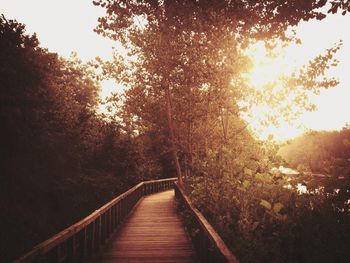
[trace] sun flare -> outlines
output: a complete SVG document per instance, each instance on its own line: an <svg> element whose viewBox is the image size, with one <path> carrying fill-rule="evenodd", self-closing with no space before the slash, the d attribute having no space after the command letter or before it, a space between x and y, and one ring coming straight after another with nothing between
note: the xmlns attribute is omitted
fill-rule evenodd
<svg viewBox="0 0 350 263"><path fill-rule="evenodd" d="M297 66L295 62L290 60L286 59L286 49L279 49L275 50L273 56L269 53L264 44L260 42L253 46L247 53L251 60L252 60L253 66L248 74L248 84L253 88L259 91L264 92L267 86L272 83L277 82L282 76L290 74ZM257 105L253 107L250 113L250 116L245 119L249 122L249 125L253 132L259 138L264 140L272 137L274 140L281 141L294 137L302 133L303 129L298 125L292 125L281 118L277 120L279 124L268 123L262 124L263 120L265 120L268 115L278 115L278 109L276 109L271 106L264 104L266 105Z"/></svg>
<svg viewBox="0 0 350 263"><path fill-rule="evenodd" d="M299 135L308 129L323 130L338 130L345 126L349 121L345 113L349 110L345 101L350 95L350 76L345 72L345 68L349 68L350 64L345 58L350 54L349 39L346 43L345 39L343 47L336 55L337 59L342 62L337 67L326 70L326 77L336 77L341 84L328 90L321 90L320 95L313 95L309 96L310 102L316 105L316 110L312 112L305 111L297 118L292 122L288 122L282 119L278 119L279 125L275 125L272 123L262 125L261 120L268 114L279 115L276 109L267 105L258 105L252 110L250 118L246 118L250 127L259 139L267 139L271 134L276 141L283 141ZM332 42L328 41L323 45L323 49L318 48L317 53L315 51L314 41L308 39L301 31L301 35L307 40L302 45L292 44L286 47L274 49L274 53L272 56L265 47L264 43L258 43L249 49L247 53L251 60L253 65L247 76L248 84L253 88L261 92L265 92L267 86L273 82L277 82L281 76L290 76L291 73L301 67L333 45L335 40Z"/></svg>
<svg viewBox="0 0 350 263"><path fill-rule="evenodd" d="M257 89L261 89L270 82L277 80L280 76L291 74L297 66L296 59L290 59L287 49L279 48L275 48L272 55L270 52L261 41L253 46L247 51L247 55L249 56L252 61L253 65L248 75L249 84L253 87Z"/></svg>

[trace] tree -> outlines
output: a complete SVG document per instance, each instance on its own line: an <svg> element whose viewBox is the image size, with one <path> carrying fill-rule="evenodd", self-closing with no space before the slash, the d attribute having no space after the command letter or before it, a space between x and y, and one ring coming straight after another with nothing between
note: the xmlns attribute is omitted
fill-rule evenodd
<svg viewBox="0 0 350 263"><path fill-rule="evenodd" d="M286 176L270 173L271 167L279 161L270 153L275 149L254 139L241 117L245 109L260 103L268 104L279 110L279 114L288 118L291 111L290 103L294 103L305 109L313 109L307 98L307 93L318 93L320 88L330 88L338 84L335 79L321 78L325 70L334 63L334 54L339 49L339 45L329 49L293 74L279 79L265 87L263 91L256 91L249 87L245 77L252 63L245 54L245 48L257 41L263 41L273 52L273 47L294 40L285 34L287 27L297 25L301 20L322 19L327 15L319 11L328 1L207 1L203 0L176 1L146 1L101 0L93 2L107 9L106 16L99 19L99 24L96 30L100 34L122 42L129 49L133 59L130 63L130 68L124 71L123 81L129 88L125 95L125 103L121 113L137 133L142 134L146 131L156 131L177 147L173 163L178 159L183 174L188 176L184 185L195 204L217 228L224 239L244 262L272 261L277 262L313 262L323 260L340 259L339 254L328 253L321 237L309 240L324 224L324 233L337 233L337 228L347 230L348 214L341 214L342 220L337 220L344 203L335 211L332 203L327 201L327 193L322 192L299 195L296 189L299 178L291 181ZM342 237L331 244L341 244ZM345 248L340 255L349 255ZM170 119L166 116L170 104ZM169 136L173 126L174 136ZM276 120L273 115L268 121ZM280 105L287 100L288 104Z"/></svg>
<svg viewBox="0 0 350 263"><path fill-rule="evenodd" d="M330 49L328 53L315 59L310 65L294 75L282 80L284 89L275 96L272 91L259 94L248 86L244 76L251 64L243 51L249 44L262 39L271 47L279 40L288 41L294 39L285 35L286 27L296 25L302 20L323 19L326 15L317 10L325 5L327 1L308 1L303 3L295 1L216 1L108 1L100 0L93 3L107 9L107 16L101 17L95 32L122 42L137 60L132 62L124 82L131 89L126 92L126 108L133 109L128 112L132 115L128 119L138 124L137 130L141 131L144 126L152 127L157 126L167 134L178 178L182 181L182 169L188 175L193 168L195 158L206 153L211 146L221 159L223 148L235 142L239 133L244 132L247 125L239 119L244 108L240 102L245 101L245 105L267 100L271 104L278 105L280 97L286 99L293 91L295 96L294 101L303 106L308 106L305 100L305 88L316 92L317 88L334 86L337 82L333 80L320 81L317 79L328 65L337 49ZM147 105L153 105L150 109Z"/></svg>
<svg viewBox="0 0 350 263"><path fill-rule="evenodd" d="M0 16L0 164L0 207L7 212L2 214L0 222L0 253L2 261L8 262L28 251L35 245L81 219L117 195L144 179L150 178L150 174L156 178L161 176L158 160L150 161L143 151L143 141L130 139L117 121L110 122L102 118L97 112L99 84L90 63L83 63L75 56L65 60L41 47L37 38L26 34L24 25L14 20L8 20L4 16Z"/></svg>

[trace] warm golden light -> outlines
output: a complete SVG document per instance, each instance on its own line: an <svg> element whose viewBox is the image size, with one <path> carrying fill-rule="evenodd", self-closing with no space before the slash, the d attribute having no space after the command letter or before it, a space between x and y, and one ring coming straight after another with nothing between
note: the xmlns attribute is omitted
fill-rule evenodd
<svg viewBox="0 0 350 263"><path fill-rule="evenodd" d="M283 60L283 56L282 52L285 50L273 51L276 52L281 52L278 57L270 57L267 50L262 42L260 42L252 47L246 54L251 57L254 65L252 69L249 73L249 84L253 87L257 89L262 89L264 85L277 79L282 75L288 73L288 66L284 64L286 60Z"/></svg>
<svg viewBox="0 0 350 263"><path fill-rule="evenodd" d="M271 82L277 81L280 76L285 75L287 76L318 55L323 53L326 49L332 47L342 39L344 44L336 56L339 61L339 65L335 68L329 69L326 73L326 77L336 77L340 83L337 87L321 91L320 95L313 95L309 97L311 102L317 106L316 112L305 112L292 123L288 123L280 118L278 127L272 124L266 126L262 126L260 121L268 114L278 115L276 111L267 105L261 106L256 106L251 113L251 117L247 119L250 124L251 129L256 133L258 138L267 139L271 134L278 141L284 140L295 137L303 132L307 129L324 130L338 130L344 127L345 123L350 122L350 118L347 113L350 111L348 100L350 97L350 75L348 71L350 64L349 58L350 54L350 36L347 32L346 26L348 18L340 16L335 16L329 18L324 21L318 21L303 23L297 28L297 33L302 41L301 45L293 44L287 47L278 49L274 49L275 56L270 56L263 43L258 43L246 53L251 57L254 66L249 73L249 84L254 88L260 91L264 91L264 87ZM322 31L315 29L322 28Z"/></svg>
<svg viewBox="0 0 350 263"><path fill-rule="evenodd" d="M350 118L347 114L350 110L348 100L350 96L350 76L349 72L350 64L350 35L347 28L350 23L350 15L343 16L339 14L330 16L320 22L315 20L301 23L296 29L297 35L302 41L302 45L292 45L286 48L278 50L278 56L274 58L269 57L263 44L259 44L249 51L255 65L249 75L251 86L257 89L262 89L267 83L275 80L282 74L288 74L295 68L306 63L326 49L331 47L341 39L343 39L344 44L337 56L340 62L338 68L328 71L328 75L338 77L340 81L339 86L310 98L318 107L317 111L303 114L293 127L282 121L280 127L261 127L256 119L259 119L265 110L258 108L254 109L255 116L254 120L250 120L251 126L258 133L260 138L267 138L269 134L273 134L276 139L288 139L302 132L305 128L321 130L341 129L346 122L350 122ZM104 10L94 7L90 1L73 1L63 0L53 5L44 0L38 0L33 2L16 0L10 1L0 0L2 11L8 18L15 18L26 24L29 33L37 32L42 45L52 51L68 57L71 51L78 51L79 58L86 60L93 59L96 55L106 59L111 58L112 50L111 48L115 43L94 33L93 29L96 25L97 18L103 14ZM110 82L102 82L101 99L119 88ZM61 19L60 14L65 13L65 19ZM117 46L116 51L122 53L121 48ZM82 15L76 20L77 13Z"/></svg>

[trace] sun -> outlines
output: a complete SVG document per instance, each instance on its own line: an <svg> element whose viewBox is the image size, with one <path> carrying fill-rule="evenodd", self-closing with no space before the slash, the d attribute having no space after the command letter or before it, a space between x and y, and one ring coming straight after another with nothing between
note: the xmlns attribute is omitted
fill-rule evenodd
<svg viewBox="0 0 350 263"><path fill-rule="evenodd" d="M258 43L250 48L247 53L252 62L253 66L249 72L247 78L249 86L261 92L272 92L267 90L267 86L272 83L277 83L281 77L290 75L297 66L297 65L293 59L288 59L288 54L286 54L286 50L279 48L274 49L274 55L272 56L263 43ZM305 129L301 124L292 124L281 118L277 120L278 125L271 123L262 124L262 121L269 115L279 116L278 109L265 104L263 105L257 105L252 108L250 113L250 117L246 118L253 133L260 139L265 140L272 137L276 141L283 141L300 135ZM298 110L293 105L290 110ZM275 84L279 89L284 87L278 87L278 84Z"/></svg>
<svg viewBox="0 0 350 263"><path fill-rule="evenodd" d="M251 69L248 74L248 81L251 86L257 89L261 89L270 82L277 80L280 76L291 74L296 67L297 66L295 62L288 58L287 49L278 46L274 48L272 54L272 50L268 50L263 42L259 42L249 48L246 53L251 60L253 65Z"/></svg>
<svg viewBox="0 0 350 263"><path fill-rule="evenodd" d="M345 48L337 53L337 59L341 62L339 66L326 71L326 77L335 77L339 79L340 85L331 89L321 90L319 95L312 94L307 95L311 103L316 104L316 110L311 112L305 111L298 116L292 124L282 119L278 119L279 125L270 124L263 126L259 120L263 119L268 114L279 115L276 109L267 105L257 105L251 109L250 118L245 118L253 132L261 139L267 139L271 134L276 141L281 141L293 138L308 130L339 130L343 128L345 124L350 122L347 112L349 112L348 101L350 94L350 78L347 69L349 65L347 58L349 53L350 48L346 46L347 42L344 42ZM248 85L260 92L268 92L268 85L274 82L276 83L281 76L289 76L318 55L322 53L322 50L314 51L315 47L312 41L308 43L300 45L292 44L286 47L274 49L274 55L271 56L263 43L258 43L247 50L247 55L251 60L253 65L247 75ZM297 109L297 105L291 105L291 112Z"/></svg>

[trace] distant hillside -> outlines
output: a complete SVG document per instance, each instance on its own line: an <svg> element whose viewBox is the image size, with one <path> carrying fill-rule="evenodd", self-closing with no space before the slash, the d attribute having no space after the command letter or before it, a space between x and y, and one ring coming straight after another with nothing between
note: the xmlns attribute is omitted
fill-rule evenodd
<svg viewBox="0 0 350 263"><path fill-rule="evenodd" d="M277 153L288 162L288 164L294 168L301 169L306 169L316 173L331 173L330 169L334 168L334 166L342 165L341 162L346 162L350 157L350 128L348 127L340 131L314 131L307 133L292 140L283 145Z"/></svg>

